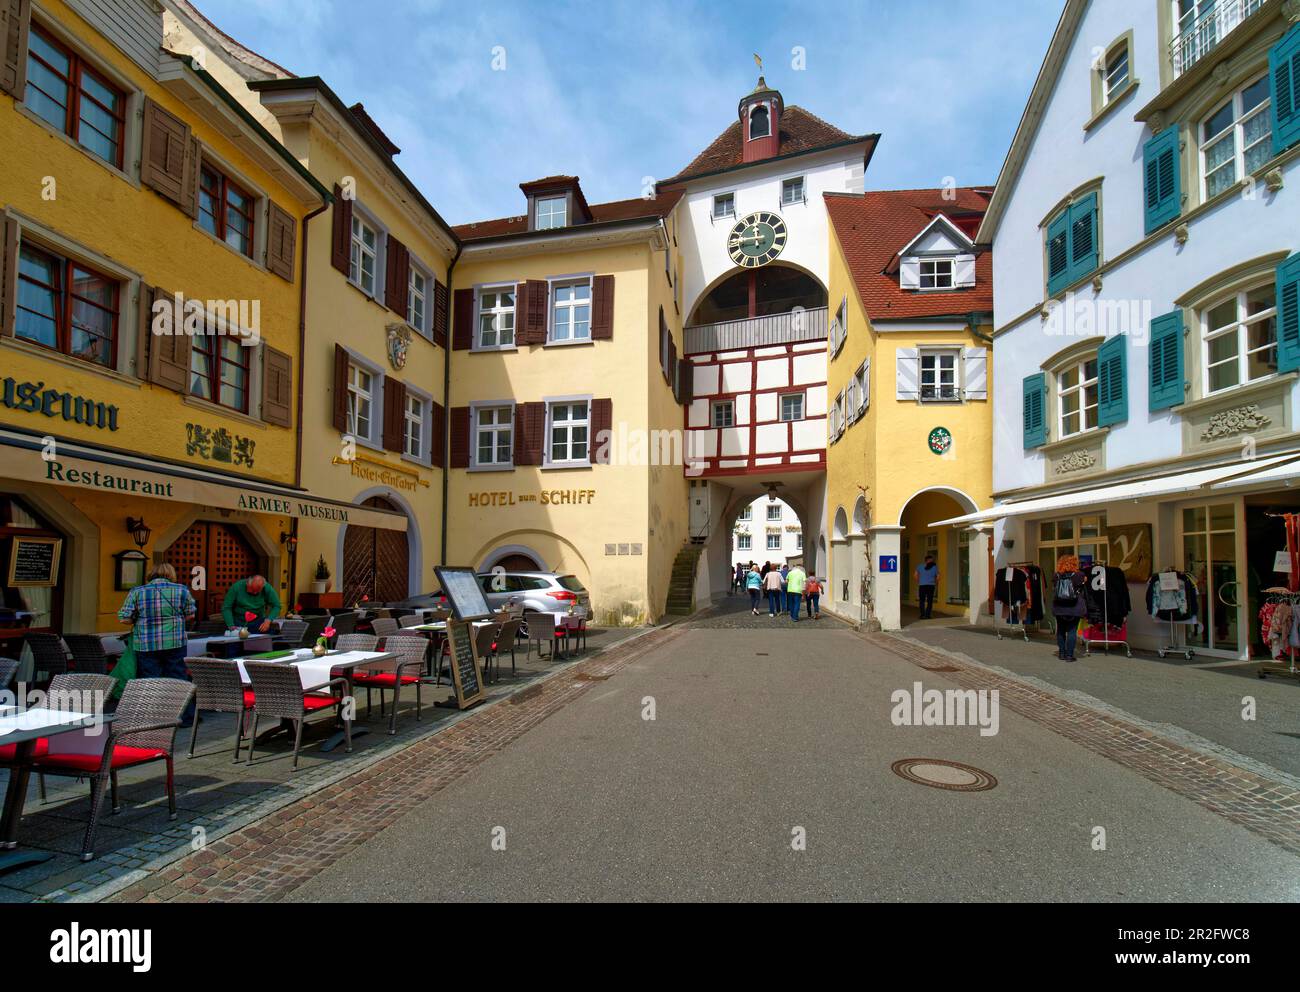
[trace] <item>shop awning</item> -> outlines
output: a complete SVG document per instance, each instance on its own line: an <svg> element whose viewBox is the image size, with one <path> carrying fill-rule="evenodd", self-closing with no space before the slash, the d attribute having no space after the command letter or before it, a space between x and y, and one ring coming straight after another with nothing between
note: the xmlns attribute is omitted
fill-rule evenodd
<svg viewBox="0 0 1300 992"><path fill-rule="evenodd" d="M1236 490L1257 487L1267 487L1295 488L1300 490L1300 458L1279 464L1272 467L1258 467L1244 475L1239 475L1230 479L1216 483L1210 487L1213 491Z"/></svg>
<svg viewBox="0 0 1300 992"><path fill-rule="evenodd" d="M1032 516L1126 502L1138 502L1155 498L1195 493L1238 476L1258 474L1267 470L1286 469L1293 475L1300 473L1300 453L1292 453L1252 462L1239 462L1183 472L1175 475L1151 478L1001 504L988 510L928 524L932 527L955 526L992 522L1013 517Z"/></svg>
<svg viewBox="0 0 1300 992"><path fill-rule="evenodd" d="M327 521L405 532L409 523L403 514L358 506L315 496L306 491L187 466L176 465L83 444L61 441L48 450L42 438L15 431L0 429L0 475L21 480L80 488L123 496L123 512L130 510L130 497L150 498L285 517Z"/></svg>

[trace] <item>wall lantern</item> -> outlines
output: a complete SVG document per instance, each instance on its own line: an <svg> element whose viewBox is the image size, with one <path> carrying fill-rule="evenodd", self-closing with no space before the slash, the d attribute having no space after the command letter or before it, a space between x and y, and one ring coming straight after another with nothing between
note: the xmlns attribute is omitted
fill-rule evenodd
<svg viewBox="0 0 1300 992"><path fill-rule="evenodd" d="M143 518L138 518L128 517L126 525L127 531L131 534L134 541L138 548L143 549L149 542L151 535L151 528L148 527Z"/></svg>
<svg viewBox="0 0 1300 992"><path fill-rule="evenodd" d="M295 550L299 542L299 538L295 535L281 531L280 536L280 542L288 547L291 551Z"/></svg>

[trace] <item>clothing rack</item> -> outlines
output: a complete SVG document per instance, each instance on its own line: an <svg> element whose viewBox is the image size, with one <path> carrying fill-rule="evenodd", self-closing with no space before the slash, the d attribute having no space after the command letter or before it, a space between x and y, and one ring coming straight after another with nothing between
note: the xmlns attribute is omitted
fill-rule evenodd
<svg viewBox="0 0 1300 992"><path fill-rule="evenodd" d="M1005 604L1011 617L1019 617L1021 622L1017 623L1009 622L999 625L1000 611L994 611L994 627L998 640L1002 640L1009 633L1019 633L1027 644L1030 640L1030 632L1029 625L1024 620L1024 614L1028 611L1029 604L1027 603L1018 608L1008 603ZM1003 569L1024 569L1028 575L1029 568L1037 566L1036 562L1023 562L1019 563L1008 563Z"/></svg>
<svg viewBox="0 0 1300 992"><path fill-rule="evenodd" d="M1132 658L1132 650L1128 641L1128 633L1127 618L1122 626L1117 629L1120 635L1119 639L1112 637L1108 614L1109 598L1106 594L1106 571L1108 563L1094 561L1087 573L1090 582L1094 580L1097 574L1097 569L1101 569L1102 593L1102 630L1106 637L1099 639L1083 638L1085 645L1085 656L1091 656L1093 645L1106 647L1109 655L1109 646L1124 646L1127 658Z"/></svg>
<svg viewBox="0 0 1300 992"><path fill-rule="evenodd" d="M1169 627L1169 643L1157 648L1157 654L1162 660L1170 654L1182 653L1189 662L1195 658L1195 651L1187 644L1185 628L1181 639L1183 643L1179 644L1179 638L1178 628L1187 626L1170 619L1168 623ZM1156 573L1158 579L1159 575L1170 573L1181 574L1177 568L1169 567ZM1157 596L1159 591L1157 587Z"/></svg>
<svg viewBox="0 0 1300 992"><path fill-rule="evenodd" d="M1300 678L1300 670L1297 666L1297 648L1291 644L1290 636L1288 631L1287 640L1287 650L1289 664L1266 664L1262 666L1258 674L1260 679L1267 679L1270 675L1295 678ZM1300 592L1294 592L1278 588L1263 590L1267 598L1266 602L1287 602L1295 609L1300 609Z"/></svg>

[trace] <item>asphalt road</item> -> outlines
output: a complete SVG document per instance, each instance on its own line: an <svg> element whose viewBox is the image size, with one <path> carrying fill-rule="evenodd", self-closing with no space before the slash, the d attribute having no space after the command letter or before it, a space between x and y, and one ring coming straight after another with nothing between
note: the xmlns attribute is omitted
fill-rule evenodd
<svg viewBox="0 0 1300 992"><path fill-rule="evenodd" d="M977 729L894 727L890 695L924 677L925 688L949 688L940 675L924 672L836 627L791 626L767 629L695 629L590 691L466 777L294 892L296 900L1055 900L1295 900L1300 897L1300 858L1006 710L997 737L981 737ZM892 762L909 757L941 758L975 765L999 779L993 791L961 794L912 784L891 773ZM1093 828L1105 827L1107 850L1093 850ZM807 850L792 850L792 830L806 830ZM642 719L644 697L655 698L656 720Z"/></svg>

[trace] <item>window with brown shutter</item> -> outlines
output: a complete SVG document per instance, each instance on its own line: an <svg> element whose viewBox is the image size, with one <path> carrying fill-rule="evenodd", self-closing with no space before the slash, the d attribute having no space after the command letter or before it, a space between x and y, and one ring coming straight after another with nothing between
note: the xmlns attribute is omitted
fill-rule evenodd
<svg viewBox="0 0 1300 992"><path fill-rule="evenodd" d="M333 221L331 255L331 265L346 276L350 276L350 264L353 204L351 200L344 197L342 187L336 184L334 188Z"/></svg>
<svg viewBox="0 0 1300 992"><path fill-rule="evenodd" d="M678 400L681 405L688 406L693 402L693 364L688 357L684 357L679 360L678 367Z"/></svg>
<svg viewBox="0 0 1300 992"><path fill-rule="evenodd" d="M175 313L174 304L175 294L156 288L152 290L153 301L166 300L170 306L160 314L156 327L151 323L151 338L149 353L149 381L185 395L189 392L189 377L191 364L192 338L184 332L177 319L184 315ZM152 333L156 329L166 333Z"/></svg>
<svg viewBox="0 0 1300 992"><path fill-rule="evenodd" d="M291 426L293 381L292 374L293 361L289 355L268 346L263 346L263 365L261 415L264 422L281 427Z"/></svg>
<svg viewBox="0 0 1300 992"><path fill-rule="evenodd" d="M680 392L678 379L679 367L675 342L670 340L668 346L668 370L669 380L674 397L680 402Z"/></svg>
<svg viewBox="0 0 1300 992"><path fill-rule="evenodd" d="M405 427L406 393L404 382L391 378L385 378L384 385L383 447L387 450L400 452L405 449Z"/></svg>
<svg viewBox="0 0 1300 992"><path fill-rule="evenodd" d="M434 307L432 327L434 344L446 349L449 318L449 298L448 287L435 279L434 284Z"/></svg>
<svg viewBox="0 0 1300 992"><path fill-rule="evenodd" d="M29 0L0 0L0 41L3 45L3 58L0 62L0 91L20 99L24 96L26 85L31 5Z"/></svg>
<svg viewBox="0 0 1300 992"><path fill-rule="evenodd" d="M334 363L332 421L334 428L342 434L348 434L348 405L349 359L346 349L336 343Z"/></svg>
<svg viewBox="0 0 1300 992"><path fill-rule="evenodd" d="M519 466L539 466L544 463L545 445L545 429L547 409L545 402L516 404L515 412L514 465Z"/></svg>
<svg viewBox="0 0 1300 992"><path fill-rule="evenodd" d="M473 345L473 325L475 302L473 289L458 289L454 293L455 305L452 350L470 350Z"/></svg>
<svg viewBox="0 0 1300 992"><path fill-rule="evenodd" d="M190 185L194 173L193 162L194 149L190 128L185 122L146 97L144 102L143 121L143 138L141 162L141 181L167 199L188 212L193 210L195 192Z"/></svg>
<svg viewBox="0 0 1300 992"><path fill-rule="evenodd" d="M443 468L446 462L446 417L445 408L436 402L432 402L431 407L430 425L431 435L431 462L434 467Z"/></svg>
<svg viewBox="0 0 1300 992"><path fill-rule="evenodd" d="M450 411L449 458L449 467L453 469L464 469L470 466L470 407L455 407Z"/></svg>
<svg viewBox="0 0 1300 992"><path fill-rule="evenodd" d="M0 268L0 335L13 336L15 332L18 270L19 240L19 224L17 220L5 217L1 222L3 238L2 268Z"/></svg>
<svg viewBox="0 0 1300 992"><path fill-rule="evenodd" d="M516 295L517 314L516 319L516 342L520 344L545 344L547 339L547 312L549 300L549 286L546 281L530 280L523 284L524 293ZM518 311L519 306L523 311L521 322Z"/></svg>
<svg viewBox="0 0 1300 992"><path fill-rule="evenodd" d="M591 403L590 428L590 448L592 464L608 465L610 461L610 451L613 427L611 399L593 399Z"/></svg>
<svg viewBox="0 0 1300 992"><path fill-rule="evenodd" d="M387 238L387 257L385 277L385 305L406 320L408 315L408 296L410 277L410 257L409 250L390 234Z"/></svg>
<svg viewBox="0 0 1300 992"><path fill-rule="evenodd" d="M668 350L671 339L663 308L659 309L659 358L662 372L666 381L671 383L668 359Z"/></svg>
<svg viewBox="0 0 1300 992"><path fill-rule="evenodd" d="M136 377L147 381L152 318L153 290L142 281L139 286L138 299L136 349L134 369Z"/></svg>
<svg viewBox="0 0 1300 992"><path fill-rule="evenodd" d="M591 333L592 340L613 340L614 309L614 277L610 275L600 275L593 278Z"/></svg>
<svg viewBox="0 0 1300 992"><path fill-rule="evenodd" d="M267 267L272 273L289 282L293 282L296 248L297 222L293 216L272 201L269 208L267 259Z"/></svg>

